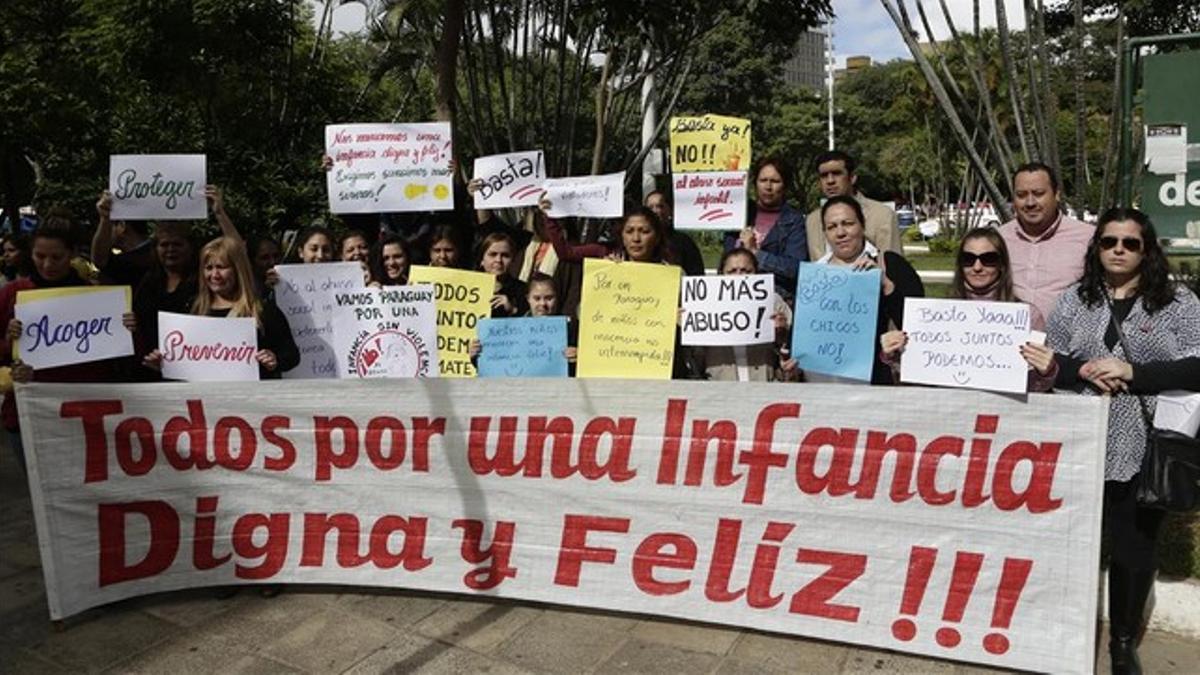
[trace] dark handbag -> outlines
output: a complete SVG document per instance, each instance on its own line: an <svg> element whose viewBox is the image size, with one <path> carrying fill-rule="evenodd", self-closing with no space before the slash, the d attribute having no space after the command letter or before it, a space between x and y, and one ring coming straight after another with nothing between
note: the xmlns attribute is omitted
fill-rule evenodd
<svg viewBox="0 0 1200 675"><path fill-rule="evenodd" d="M1146 428L1147 443L1135 490L1138 505L1173 512L1188 513L1200 510L1200 440L1174 431L1156 429L1148 408L1140 396L1136 396ZM1132 355L1120 324L1113 315L1111 320L1127 358L1132 359Z"/></svg>

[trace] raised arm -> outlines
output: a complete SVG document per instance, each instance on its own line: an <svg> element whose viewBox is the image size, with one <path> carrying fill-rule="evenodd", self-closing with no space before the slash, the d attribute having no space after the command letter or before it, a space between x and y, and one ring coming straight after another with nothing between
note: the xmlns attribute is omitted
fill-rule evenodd
<svg viewBox="0 0 1200 675"><path fill-rule="evenodd" d="M107 191L103 191L96 205L98 216L98 224L91 243L91 259L97 268L103 269L107 264L111 255L112 245L112 223L110 218L112 205L112 195Z"/></svg>

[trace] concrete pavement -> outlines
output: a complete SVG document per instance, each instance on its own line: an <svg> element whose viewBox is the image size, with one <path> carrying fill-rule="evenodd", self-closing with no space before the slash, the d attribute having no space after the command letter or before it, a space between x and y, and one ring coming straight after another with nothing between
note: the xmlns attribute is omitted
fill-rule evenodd
<svg viewBox="0 0 1200 675"><path fill-rule="evenodd" d="M28 491L6 446L0 452L0 622L0 673L110 672L115 673L505 673L549 672L642 673L988 673L1000 671L826 642L656 618L506 601L478 601L460 596L344 587L288 587L284 594L267 600L250 587L227 599L216 599L211 590L170 593L124 601L73 617L57 630L49 621ZM1200 667L1200 641L1152 631L1141 649L1148 673L1195 673ZM1105 657L1099 672L1108 670Z"/></svg>

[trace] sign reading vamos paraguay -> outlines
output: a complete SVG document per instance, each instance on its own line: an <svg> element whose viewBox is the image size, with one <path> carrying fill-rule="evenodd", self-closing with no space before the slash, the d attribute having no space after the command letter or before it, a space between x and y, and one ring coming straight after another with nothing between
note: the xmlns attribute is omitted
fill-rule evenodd
<svg viewBox="0 0 1200 675"><path fill-rule="evenodd" d="M368 378L437 377L438 366L435 288L431 283L411 286L393 286L334 293L334 349L337 359L339 378Z"/></svg>
<svg viewBox="0 0 1200 675"><path fill-rule="evenodd" d="M206 155L112 155L110 159L109 190L113 198L111 217L115 220L200 220L207 218L207 207L204 193L206 184Z"/></svg>
<svg viewBox="0 0 1200 675"><path fill-rule="evenodd" d="M419 123L415 124L346 124L325 126L326 153L332 160L332 167L327 173L327 185L331 213L364 213L453 210L453 187L451 127L449 123Z"/></svg>

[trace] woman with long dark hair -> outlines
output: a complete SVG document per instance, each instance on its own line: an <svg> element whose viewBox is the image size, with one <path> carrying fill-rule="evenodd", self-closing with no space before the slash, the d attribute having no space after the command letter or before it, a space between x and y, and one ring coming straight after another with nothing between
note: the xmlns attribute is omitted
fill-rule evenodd
<svg viewBox="0 0 1200 675"><path fill-rule="evenodd" d="M1082 280L1062 295L1047 325L1048 345L1055 350L1059 368L1057 386L1087 395L1110 396L1105 470L1104 527L1110 541L1109 580L1110 650L1113 674L1141 672L1136 650L1147 596L1152 588L1157 565L1155 547L1164 512L1138 505L1136 487L1146 446L1147 428L1143 406L1153 415L1159 393L1168 390L1200 391L1200 302L1189 289L1171 280L1168 263L1149 217L1134 208L1113 208L1101 216L1087 251Z"/></svg>
<svg viewBox="0 0 1200 675"><path fill-rule="evenodd" d="M369 259L371 280L383 286L403 285L407 284L412 257L407 241L401 235L390 235L372 248Z"/></svg>
<svg viewBox="0 0 1200 675"><path fill-rule="evenodd" d="M1012 269L1007 247L998 230L990 227L978 227L967 232L960 243L949 297L953 299L1001 302L1023 302L1014 291ZM1029 366L1028 391L1043 392L1051 389L1057 374L1057 367L1053 351L1046 346L1030 342L1019 346L1019 350ZM907 335L901 330L891 330L880 336L881 359L893 367L893 375L898 382L899 357L907 343ZM1039 331L1044 330L1045 321L1035 305L1030 304L1030 328Z"/></svg>

